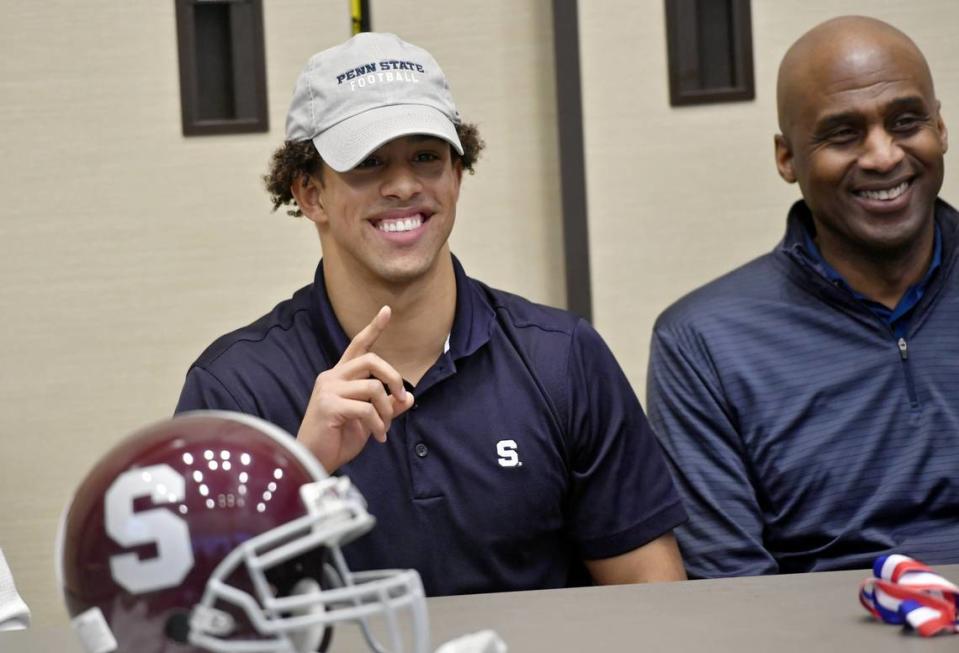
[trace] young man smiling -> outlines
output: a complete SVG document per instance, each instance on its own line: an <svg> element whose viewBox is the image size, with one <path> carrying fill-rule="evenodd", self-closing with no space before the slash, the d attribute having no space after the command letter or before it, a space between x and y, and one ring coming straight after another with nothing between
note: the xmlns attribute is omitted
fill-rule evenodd
<svg viewBox="0 0 959 653"><path fill-rule="evenodd" d="M776 165L784 181L798 183L803 197L790 211L785 239L774 251L690 294L665 311L656 324L649 370L649 411L677 477L691 520L677 532L689 574L698 577L868 567L877 555L899 551L931 563L959 562L959 281L956 266L959 225L955 209L938 199L948 138L926 60L911 39L890 25L865 17L842 17L819 25L800 38L786 53L778 73L779 134L775 138Z"/></svg>
<svg viewBox="0 0 959 653"><path fill-rule="evenodd" d="M313 56L298 80L287 122L287 142L276 152L267 184L277 206L290 203L317 226L323 254L314 282L251 325L220 338L191 367L176 411L215 407L259 415L295 434L331 473L346 473L366 498L379 526L345 550L351 569L416 568L429 595L557 587L586 582L615 583L681 579L685 574L670 530L686 517L638 401L608 349L590 325L562 311L536 305L468 278L448 246L464 168L470 171L482 146L474 126L461 122L443 73L430 54L391 35L367 33Z"/></svg>

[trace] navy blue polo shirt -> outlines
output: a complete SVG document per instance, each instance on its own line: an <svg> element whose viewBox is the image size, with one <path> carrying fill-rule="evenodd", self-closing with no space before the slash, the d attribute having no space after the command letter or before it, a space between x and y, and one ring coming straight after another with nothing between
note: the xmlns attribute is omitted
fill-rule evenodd
<svg viewBox="0 0 959 653"><path fill-rule="evenodd" d="M671 530L686 518L658 446L638 401L607 346L589 324L564 311L538 305L470 279L454 257L457 292L456 311L448 348L413 389L416 405L393 421L386 445L371 440L360 455L341 469L363 493L378 525L368 534L343 550L352 569L416 568L429 595L563 587L589 581L581 560L611 557L628 552ZM336 364L349 342L327 298L321 261L314 281L262 318L215 341L190 368L176 411L212 408L252 413L296 434L317 375Z"/></svg>

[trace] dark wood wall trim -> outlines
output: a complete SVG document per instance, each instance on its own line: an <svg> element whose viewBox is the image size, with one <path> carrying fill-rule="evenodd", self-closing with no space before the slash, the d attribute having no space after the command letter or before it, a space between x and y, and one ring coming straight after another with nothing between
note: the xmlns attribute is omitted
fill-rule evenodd
<svg viewBox="0 0 959 653"><path fill-rule="evenodd" d="M665 0L670 98L671 106L750 100L755 98L751 28L750 0Z"/></svg>
<svg viewBox="0 0 959 653"><path fill-rule="evenodd" d="M567 306L570 311L588 320L592 320L591 282L589 251L587 202L585 169L577 0L553 0L554 54L559 139L560 171Z"/></svg>
<svg viewBox="0 0 959 653"><path fill-rule="evenodd" d="M185 136L263 132L268 131L265 54L263 29L262 0L175 0L180 82L182 129Z"/></svg>

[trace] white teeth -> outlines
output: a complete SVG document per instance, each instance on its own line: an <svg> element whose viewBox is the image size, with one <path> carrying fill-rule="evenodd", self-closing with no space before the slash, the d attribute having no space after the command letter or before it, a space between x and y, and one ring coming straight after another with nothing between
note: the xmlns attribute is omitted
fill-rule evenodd
<svg viewBox="0 0 959 653"><path fill-rule="evenodd" d="M418 214L417 215L401 219L397 219L381 220L376 224L376 228L385 232L404 232L411 231L418 228L422 225L422 216Z"/></svg>
<svg viewBox="0 0 959 653"><path fill-rule="evenodd" d="M897 186L890 189L876 190L866 190L858 191L859 195L867 199L874 200L882 200L886 201L898 198L900 196L906 191L909 185L909 182L903 182Z"/></svg>

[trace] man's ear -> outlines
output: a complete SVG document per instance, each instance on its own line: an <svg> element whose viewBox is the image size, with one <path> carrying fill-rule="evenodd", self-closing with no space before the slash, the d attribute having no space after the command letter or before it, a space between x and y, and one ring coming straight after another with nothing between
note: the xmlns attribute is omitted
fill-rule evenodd
<svg viewBox="0 0 959 653"><path fill-rule="evenodd" d="M941 104L938 100L936 106L937 120L937 124L941 146L943 154L947 153L948 147L948 131L941 114Z"/></svg>
<svg viewBox="0 0 959 653"><path fill-rule="evenodd" d="M328 219L324 210L321 197L322 185L317 175L304 175L298 177L291 185L291 191L301 212L312 221L317 224L325 223Z"/></svg>
<svg viewBox="0 0 959 653"><path fill-rule="evenodd" d="M781 133L774 136L775 156L777 169L781 177L788 183L795 183L797 180L795 173L793 162L793 153L790 146L785 137Z"/></svg>

